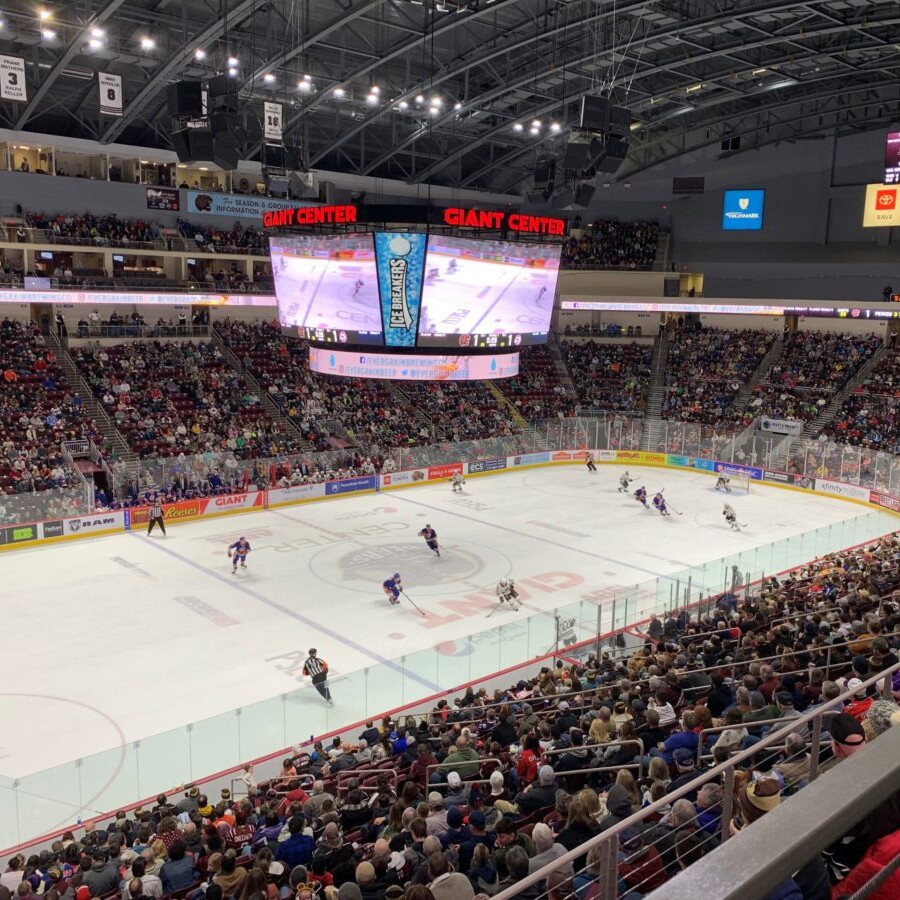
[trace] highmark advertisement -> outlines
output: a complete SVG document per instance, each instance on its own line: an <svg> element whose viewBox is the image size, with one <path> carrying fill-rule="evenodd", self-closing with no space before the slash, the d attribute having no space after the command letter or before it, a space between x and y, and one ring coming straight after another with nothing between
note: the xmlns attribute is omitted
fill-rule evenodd
<svg viewBox="0 0 900 900"><path fill-rule="evenodd" d="M382 311L383 334L386 347L414 347L416 343L423 281L427 235L416 233L390 233L380 232L375 234L375 251Z"/></svg>

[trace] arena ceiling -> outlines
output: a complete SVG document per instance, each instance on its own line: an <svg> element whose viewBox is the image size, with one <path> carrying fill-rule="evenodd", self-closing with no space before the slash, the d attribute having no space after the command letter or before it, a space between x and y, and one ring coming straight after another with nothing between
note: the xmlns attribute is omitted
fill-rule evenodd
<svg viewBox="0 0 900 900"><path fill-rule="evenodd" d="M740 138L738 152L776 142L873 127L900 119L900 3L865 0L641 0L153 0L59 0L53 3L7 0L0 11L0 53L25 57L29 91L28 103L0 102L0 127L155 147L169 147L166 85L178 79L205 79L232 66L248 120L259 119L263 99L285 103L287 136L302 147L308 166L400 180L514 192L526 186L538 155L561 148L584 93L605 93L633 114L631 148L619 178L694 151ZM124 78L124 116L111 119L98 113L97 71L116 73Z"/></svg>

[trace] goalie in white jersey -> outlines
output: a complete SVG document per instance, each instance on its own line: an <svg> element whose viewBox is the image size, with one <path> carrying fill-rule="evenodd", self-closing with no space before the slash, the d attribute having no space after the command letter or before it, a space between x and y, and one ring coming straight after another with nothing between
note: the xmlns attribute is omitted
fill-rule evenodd
<svg viewBox="0 0 900 900"><path fill-rule="evenodd" d="M463 476L459 473L454 473L450 479L453 493L462 493L463 486L465 483Z"/></svg>
<svg viewBox="0 0 900 900"><path fill-rule="evenodd" d="M497 596L501 604L509 604L513 610L518 610L521 605L518 600L518 593L515 588L514 580L510 578L502 578L498 583L496 589Z"/></svg>
<svg viewBox="0 0 900 900"><path fill-rule="evenodd" d="M719 474L715 487L716 490L723 490L730 493L731 492L730 483L730 478L729 478L723 474Z"/></svg>

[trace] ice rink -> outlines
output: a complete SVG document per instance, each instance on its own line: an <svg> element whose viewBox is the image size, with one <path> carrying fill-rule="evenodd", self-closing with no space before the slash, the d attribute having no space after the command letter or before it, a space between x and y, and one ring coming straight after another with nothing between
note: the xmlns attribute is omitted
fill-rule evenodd
<svg viewBox="0 0 900 900"><path fill-rule="evenodd" d="M615 489L620 468L602 465L596 474L574 465L469 479L463 496L441 484L170 526L168 537L131 533L3 554L4 590L0 606L5 638L0 663L1 776L16 777L296 689L307 681L284 663L315 645L332 666L337 718L341 717L341 677L370 665L506 625L517 615L545 611L586 598L601 603L605 593L831 523L868 515L872 535L889 532L895 520L852 503L762 486L731 499L747 529L735 533L723 526L722 501L708 475L652 469L632 470L651 492L665 486L667 497L684 515L664 519ZM504 608L487 620L497 579L512 575L522 588L527 610L517 614ZM403 575L406 591L429 615L421 618L407 605L389 606L379 585L396 570ZM247 570L232 576L225 546L243 534L253 546ZM437 530L444 554L435 558L416 533L428 522ZM419 697L441 688L423 676ZM77 749L60 735L78 734ZM310 703L322 703L306 683Z"/></svg>

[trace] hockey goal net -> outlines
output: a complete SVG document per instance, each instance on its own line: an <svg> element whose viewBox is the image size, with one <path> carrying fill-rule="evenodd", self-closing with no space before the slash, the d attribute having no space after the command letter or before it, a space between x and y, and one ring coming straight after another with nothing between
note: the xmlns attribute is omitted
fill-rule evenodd
<svg viewBox="0 0 900 900"><path fill-rule="evenodd" d="M723 467L717 474L726 477L729 481L729 486L732 492L741 493L749 493L751 479L748 473L735 469L731 469Z"/></svg>

